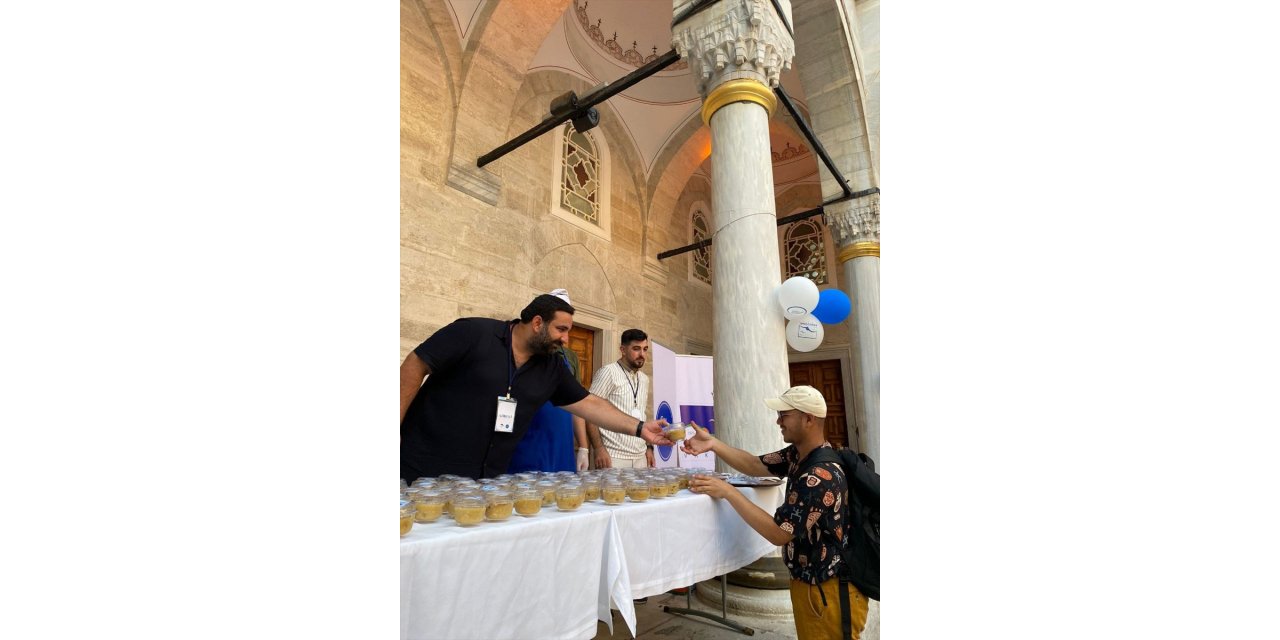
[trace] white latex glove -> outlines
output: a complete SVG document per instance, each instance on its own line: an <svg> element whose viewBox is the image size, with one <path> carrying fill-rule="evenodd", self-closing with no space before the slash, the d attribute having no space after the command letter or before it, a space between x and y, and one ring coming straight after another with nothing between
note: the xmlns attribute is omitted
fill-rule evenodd
<svg viewBox="0 0 1280 640"><path fill-rule="evenodd" d="M589 466L588 457L588 448L576 448L576 456L577 472L583 472L587 470Z"/></svg>

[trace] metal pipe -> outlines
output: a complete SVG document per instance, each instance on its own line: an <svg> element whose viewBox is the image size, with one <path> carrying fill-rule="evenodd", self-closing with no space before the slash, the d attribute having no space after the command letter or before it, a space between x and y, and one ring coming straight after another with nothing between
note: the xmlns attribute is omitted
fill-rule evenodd
<svg viewBox="0 0 1280 640"><path fill-rule="evenodd" d="M824 212L824 208L833 204L862 197L873 194L880 193L879 187L869 189L845 195L838 196L816 208L779 218L777 222L778 226L780 226L816 215Z"/></svg>
<svg viewBox="0 0 1280 640"><path fill-rule="evenodd" d="M820 158L837 181L845 195L850 195L852 191L842 174L836 168L832 160L821 143L817 139L813 132L785 91L780 83L773 91L788 110L806 138L814 148L815 152Z"/></svg>
<svg viewBox="0 0 1280 640"><path fill-rule="evenodd" d="M677 255L712 245L712 238L708 238L701 241L675 249L659 253L657 257L660 260Z"/></svg>
<svg viewBox="0 0 1280 640"><path fill-rule="evenodd" d="M777 220L777 225L779 226L824 213L824 208L829 205L870 195L880 193L878 186L869 189L853 193L845 194L838 196L818 207L786 216ZM712 245L713 238L708 238L696 243L659 253L656 257L661 260Z"/></svg>
<svg viewBox="0 0 1280 640"><path fill-rule="evenodd" d="M613 83L608 83L586 95L579 98L576 108L559 116L549 117L520 135L477 159L477 166L482 167L498 159L552 129L587 112L592 108L680 59L679 55L674 49Z"/></svg>

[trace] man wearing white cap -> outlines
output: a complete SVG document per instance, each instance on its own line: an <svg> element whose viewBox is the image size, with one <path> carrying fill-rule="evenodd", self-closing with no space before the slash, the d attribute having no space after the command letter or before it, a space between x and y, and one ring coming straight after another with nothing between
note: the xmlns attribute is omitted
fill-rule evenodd
<svg viewBox="0 0 1280 640"><path fill-rule="evenodd" d="M770 541L783 547L783 559L791 574L790 590L798 639L841 638L840 583L836 573L841 560L839 550L850 520L846 480L839 464L824 462L811 463L808 459L817 449L830 447L823 428L828 406L820 391L810 386L794 386L775 398L764 399L766 405L777 412L777 422L788 448L759 456L728 445L712 436L708 430L695 426L696 436L685 440L684 452L695 455L714 450L718 458L742 473L754 476L787 477L786 499L771 516L728 483L713 476L694 476L690 481L690 490L728 501L748 525ZM847 584L853 639L858 638L866 622L869 600L851 584Z"/></svg>
<svg viewBox="0 0 1280 640"><path fill-rule="evenodd" d="M560 471L585 471L588 465L588 455L585 421L548 402L542 405L534 416L524 437L517 445L508 468L508 473L535 471L553 472ZM556 356L570 371L574 378L579 378L580 366L577 354L562 344L557 349ZM555 289L548 293L572 304L566 289Z"/></svg>

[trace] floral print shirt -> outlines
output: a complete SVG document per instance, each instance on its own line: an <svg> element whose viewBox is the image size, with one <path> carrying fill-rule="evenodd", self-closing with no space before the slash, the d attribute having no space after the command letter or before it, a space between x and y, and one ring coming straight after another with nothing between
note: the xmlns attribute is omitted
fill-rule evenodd
<svg viewBox="0 0 1280 640"><path fill-rule="evenodd" d="M845 534L845 527L849 520L845 477L839 466L831 463L818 464L809 470L810 465L799 460L797 448L793 445L783 450L759 456L760 460L773 474L787 479L785 502L775 512L774 520L782 528L793 535L793 539L783 546L783 560L795 579L812 584L819 584L835 576L839 558L839 543ZM802 468L810 471L793 478ZM830 444L824 442L821 447L831 448Z"/></svg>

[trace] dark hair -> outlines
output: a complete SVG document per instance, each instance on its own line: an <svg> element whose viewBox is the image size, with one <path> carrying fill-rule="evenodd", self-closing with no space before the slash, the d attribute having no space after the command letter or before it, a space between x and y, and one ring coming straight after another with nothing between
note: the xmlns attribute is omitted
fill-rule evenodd
<svg viewBox="0 0 1280 640"><path fill-rule="evenodd" d="M551 322L557 312L562 311L572 315L576 312L573 307L562 299L556 296L548 294L543 294L538 296L523 309L520 315L521 322L527 324L536 316L541 317L544 322Z"/></svg>
<svg viewBox="0 0 1280 640"><path fill-rule="evenodd" d="M621 334L620 346L625 346L631 343L631 342L644 341L648 339L647 333L639 329L633 328L625 331Z"/></svg>

